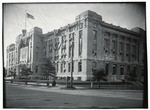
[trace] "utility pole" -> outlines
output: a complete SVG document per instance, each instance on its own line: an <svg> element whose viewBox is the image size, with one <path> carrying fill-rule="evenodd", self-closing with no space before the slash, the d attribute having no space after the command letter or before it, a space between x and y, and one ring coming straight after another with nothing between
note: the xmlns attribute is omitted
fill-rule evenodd
<svg viewBox="0 0 150 110"><path fill-rule="evenodd" d="M73 58L74 54L73 56L74 46L74 38L72 36L72 43L71 47L72 45L72 50L71 63L71 89L73 86Z"/></svg>

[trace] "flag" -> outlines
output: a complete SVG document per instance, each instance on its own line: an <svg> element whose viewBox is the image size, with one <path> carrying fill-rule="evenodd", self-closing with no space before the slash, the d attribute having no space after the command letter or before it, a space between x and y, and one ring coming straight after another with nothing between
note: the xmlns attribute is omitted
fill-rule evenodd
<svg viewBox="0 0 150 110"><path fill-rule="evenodd" d="M25 14L27 14L27 18L34 19L34 16L28 13Z"/></svg>

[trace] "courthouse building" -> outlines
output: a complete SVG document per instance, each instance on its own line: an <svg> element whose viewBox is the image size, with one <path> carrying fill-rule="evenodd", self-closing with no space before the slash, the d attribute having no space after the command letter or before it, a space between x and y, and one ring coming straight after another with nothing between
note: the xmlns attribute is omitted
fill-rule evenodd
<svg viewBox="0 0 150 110"><path fill-rule="evenodd" d="M125 75L130 73L132 69L136 75L137 73L137 80L141 80L143 74L142 72L144 68L145 37L146 37L144 30L138 27L136 27L130 30L104 22L102 19L102 16L92 11L89 10L82 13L75 18L75 22L66 26L56 29L45 34L42 33L42 29L35 27L30 31L26 33L26 30L23 30L23 33L17 36L15 45L11 44L16 48L7 50L7 55L9 56L10 53L14 52L14 66L18 75L21 70L19 65L23 64L27 64L32 70L34 75L39 75L43 72L41 68L43 63L43 58L50 58L53 64L55 65L56 69L57 76L61 79L71 75L72 71L74 80L89 80L93 78L92 73L94 69L98 69L103 68L107 74L107 79L110 81L120 81L124 79ZM12 57L7 57L7 65L6 69L12 68L9 61Z"/></svg>

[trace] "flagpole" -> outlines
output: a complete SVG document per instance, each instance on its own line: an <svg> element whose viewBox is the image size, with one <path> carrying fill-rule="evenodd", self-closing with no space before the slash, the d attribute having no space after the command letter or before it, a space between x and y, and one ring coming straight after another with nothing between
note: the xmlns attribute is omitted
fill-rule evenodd
<svg viewBox="0 0 150 110"><path fill-rule="evenodd" d="M27 13L26 15L27 12L25 10L25 29L26 31L26 27L27 17Z"/></svg>

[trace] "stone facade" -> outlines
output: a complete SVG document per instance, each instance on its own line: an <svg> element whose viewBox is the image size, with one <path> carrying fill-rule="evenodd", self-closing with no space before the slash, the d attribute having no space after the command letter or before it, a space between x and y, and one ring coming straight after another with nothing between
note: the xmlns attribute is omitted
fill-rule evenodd
<svg viewBox="0 0 150 110"><path fill-rule="evenodd" d="M41 60L43 56L42 53L41 54L43 47L42 49L42 44L43 44L42 40L41 40L43 36L42 37L43 33L42 35L42 29L38 28L39 27L34 27L34 28L29 31L31 32L26 32L26 30L24 30L23 29L22 34L21 34L16 37L16 42L15 42L13 51L14 55L14 67L16 70L16 75L20 75L19 74L21 70L21 67L20 66L24 64L25 64L29 67L31 68L35 75L36 74L40 74L40 70L38 73L37 70L38 66L40 66L40 65L42 61L43 60ZM7 71L8 69L10 67L6 66ZM7 63L6 65L8 65L8 61ZM8 58L6 59L8 60Z"/></svg>
<svg viewBox="0 0 150 110"><path fill-rule="evenodd" d="M103 68L108 75L107 77L109 81L121 81L132 68L137 75L138 75L137 79L140 80L141 78L143 66L144 52L145 48L143 48L145 44L145 31L137 27L130 30L116 26L112 24L109 24L103 21L101 16L94 12L88 10L84 12L77 16L74 23L68 25L42 35L42 29L36 27L30 32L24 35L22 34L17 37L16 42L16 65L22 63L27 63L32 69L35 74L39 75L42 71L41 72L42 58L50 58L53 63L56 67L57 76L61 79L71 75L71 69L73 72L73 76L75 80L89 80L93 78L92 73L94 69L98 69ZM20 47L20 42L28 42L27 45ZM17 69L17 70L19 74L19 69Z"/></svg>
<svg viewBox="0 0 150 110"><path fill-rule="evenodd" d="M15 65L15 44L10 44L12 45L7 46L6 54L7 56L6 63L7 73L9 76L10 72L10 71L14 71Z"/></svg>

